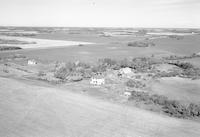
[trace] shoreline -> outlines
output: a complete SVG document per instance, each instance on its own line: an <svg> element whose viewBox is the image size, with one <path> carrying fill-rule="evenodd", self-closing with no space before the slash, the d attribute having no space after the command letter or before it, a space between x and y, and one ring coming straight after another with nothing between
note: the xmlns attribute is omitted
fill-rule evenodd
<svg viewBox="0 0 200 137"><path fill-rule="evenodd" d="M58 40L42 39L35 38L23 37L4 36L0 36L0 39L11 40L15 40L29 42L35 42L35 44L1 44L1 46L14 46L19 47L23 49L43 49L52 48L63 47L79 45L89 45L94 44L96 43L88 42L74 41Z"/></svg>

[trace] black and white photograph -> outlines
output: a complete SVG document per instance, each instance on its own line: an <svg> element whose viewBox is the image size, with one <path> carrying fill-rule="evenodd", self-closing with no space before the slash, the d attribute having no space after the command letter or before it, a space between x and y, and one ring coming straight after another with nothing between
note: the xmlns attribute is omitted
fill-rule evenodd
<svg viewBox="0 0 200 137"><path fill-rule="evenodd" d="M0 137L200 137L200 0L0 0L0 125Z"/></svg>

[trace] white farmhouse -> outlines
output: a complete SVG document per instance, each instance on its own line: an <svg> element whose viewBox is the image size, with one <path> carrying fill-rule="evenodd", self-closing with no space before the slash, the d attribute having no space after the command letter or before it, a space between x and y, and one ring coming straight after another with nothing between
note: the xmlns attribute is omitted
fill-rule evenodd
<svg viewBox="0 0 200 137"><path fill-rule="evenodd" d="M91 78L90 83L90 84L98 86L106 84L105 83L105 78L103 76L99 75L96 76Z"/></svg>
<svg viewBox="0 0 200 137"><path fill-rule="evenodd" d="M36 65L37 63L33 58L32 60L28 60L28 65Z"/></svg>

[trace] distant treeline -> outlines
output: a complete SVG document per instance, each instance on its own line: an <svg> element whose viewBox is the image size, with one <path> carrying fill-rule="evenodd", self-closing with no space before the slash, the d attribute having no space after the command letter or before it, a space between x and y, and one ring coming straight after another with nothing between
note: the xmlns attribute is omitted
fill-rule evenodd
<svg viewBox="0 0 200 137"><path fill-rule="evenodd" d="M148 41L136 41L134 42L130 42L129 41L128 46L133 47L148 47L155 46L155 43Z"/></svg>
<svg viewBox="0 0 200 137"><path fill-rule="evenodd" d="M16 50L23 49L21 47L9 46L0 46L0 51L9 50Z"/></svg>
<svg viewBox="0 0 200 137"><path fill-rule="evenodd" d="M36 44L36 42L33 42L21 41L13 39L0 39L0 44L17 44L15 45L19 44L21 45L24 44L22 45L27 44Z"/></svg>

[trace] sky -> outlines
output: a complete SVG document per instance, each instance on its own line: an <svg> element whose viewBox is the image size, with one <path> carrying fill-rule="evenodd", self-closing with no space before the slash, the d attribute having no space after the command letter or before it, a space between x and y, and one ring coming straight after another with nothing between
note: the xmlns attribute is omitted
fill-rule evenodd
<svg viewBox="0 0 200 137"><path fill-rule="evenodd" d="M0 26L50 26L73 27L142 27L159 28L163 27L168 28L200 28L200 0L0 0Z"/></svg>

